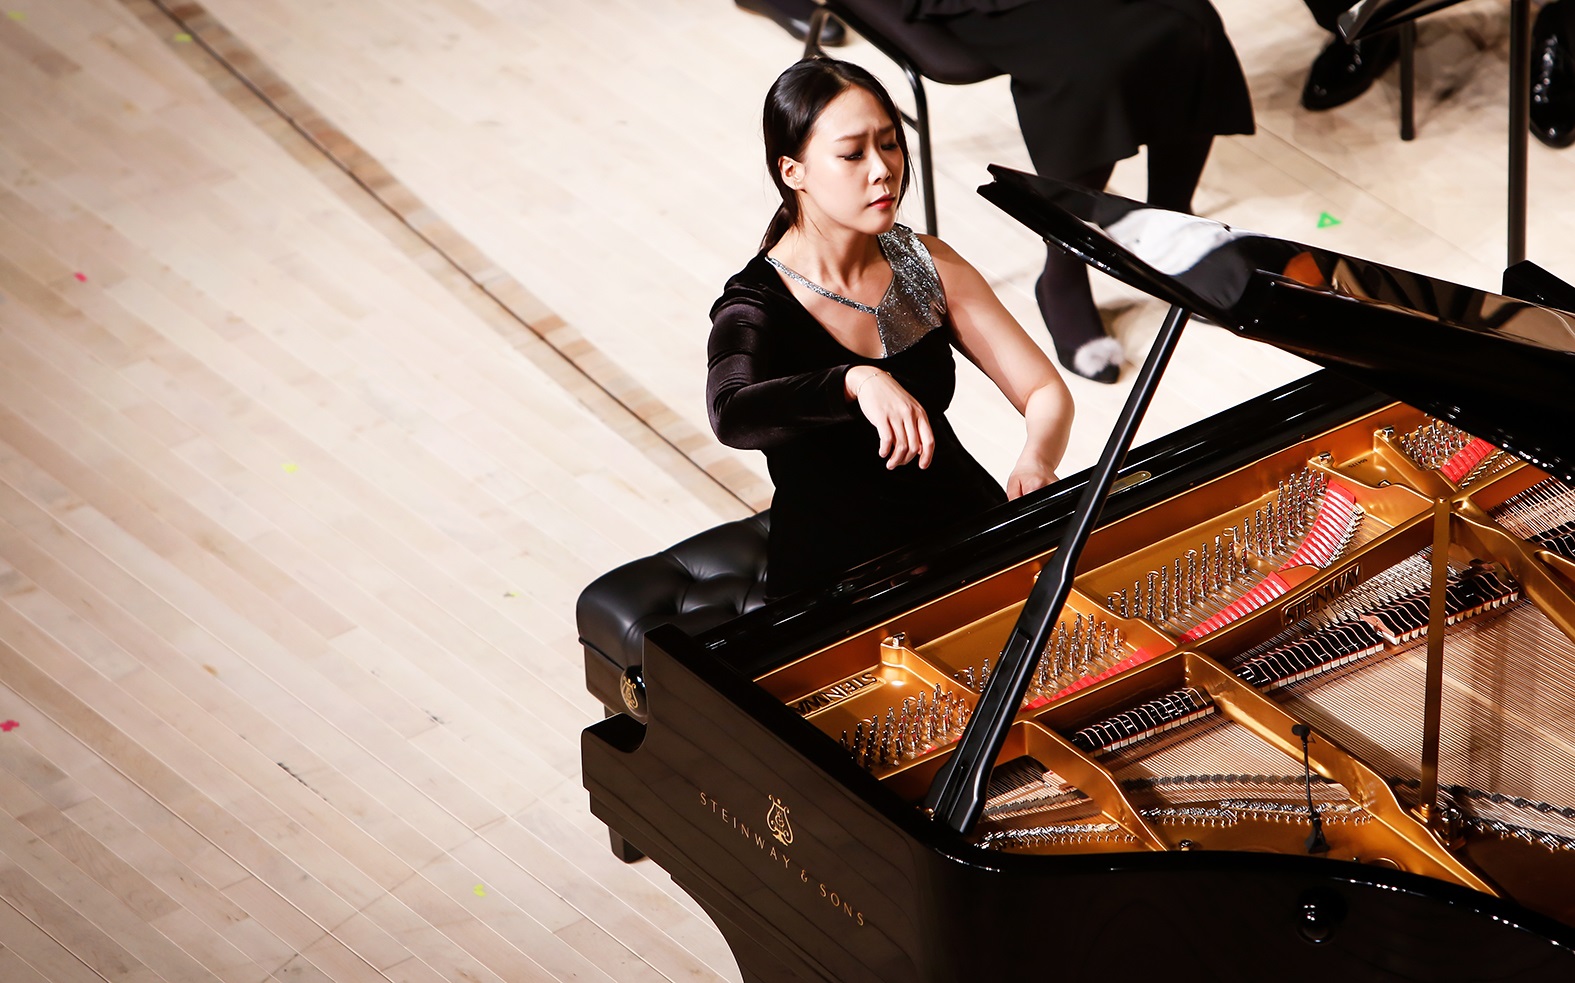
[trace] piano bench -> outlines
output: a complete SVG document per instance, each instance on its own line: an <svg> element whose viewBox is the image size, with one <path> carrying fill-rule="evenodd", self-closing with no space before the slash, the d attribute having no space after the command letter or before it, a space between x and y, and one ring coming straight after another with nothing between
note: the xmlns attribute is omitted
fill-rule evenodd
<svg viewBox="0 0 1575 983"><path fill-rule="evenodd" d="M691 537L653 555L631 561L597 578L581 592L576 607L577 627L585 655L587 689L612 712L626 712L643 721L645 715L643 702L625 688L626 671L642 665L644 633L660 624L672 624L691 635L701 633L764 604L769 509L750 517L722 524Z"/></svg>

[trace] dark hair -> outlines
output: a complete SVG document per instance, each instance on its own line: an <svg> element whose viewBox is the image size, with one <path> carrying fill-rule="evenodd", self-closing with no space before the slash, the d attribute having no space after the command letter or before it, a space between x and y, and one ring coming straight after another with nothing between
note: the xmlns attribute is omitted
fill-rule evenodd
<svg viewBox="0 0 1575 983"><path fill-rule="evenodd" d="M899 202L907 189L911 168L901 115L887 91L867 70L847 62L821 57L814 57L799 61L784 71L772 85L766 96L762 117L764 144L767 168L782 200L762 240L761 251L769 250L800 219L796 193L784 183L778 162L781 157L799 159L820 114L833 99L852 86L859 86L874 95L892 120L903 164L898 195Z"/></svg>

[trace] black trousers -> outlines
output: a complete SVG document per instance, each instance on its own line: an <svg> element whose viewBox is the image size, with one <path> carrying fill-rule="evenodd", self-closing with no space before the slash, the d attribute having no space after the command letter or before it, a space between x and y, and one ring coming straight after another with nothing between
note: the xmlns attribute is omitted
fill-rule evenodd
<svg viewBox="0 0 1575 983"><path fill-rule="evenodd" d="M1336 31L1336 23L1339 15L1354 5L1355 0L1303 0L1319 26L1331 32Z"/></svg>
<svg viewBox="0 0 1575 983"><path fill-rule="evenodd" d="M1133 155L1141 145L1192 143L1222 134L1252 133L1254 126L1249 94L1236 54L1209 0L1127 0L1121 3L1086 0L1038 0L997 12L969 12L935 21L980 57L1009 76L1020 127L1037 173L1069 180Z"/></svg>

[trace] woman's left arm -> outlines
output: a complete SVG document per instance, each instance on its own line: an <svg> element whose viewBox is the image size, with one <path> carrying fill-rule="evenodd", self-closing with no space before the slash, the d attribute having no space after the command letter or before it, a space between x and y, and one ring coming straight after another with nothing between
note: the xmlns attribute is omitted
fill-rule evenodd
<svg viewBox="0 0 1575 983"><path fill-rule="evenodd" d="M923 234L920 241L928 248L944 289L957 343L962 352L990 378L1025 418L1027 433L1024 449L1008 478L1006 492L1012 499L1056 481L1055 471L1067 447L1074 410L1071 395L1057 369L1002 304L981 274L943 241Z"/></svg>

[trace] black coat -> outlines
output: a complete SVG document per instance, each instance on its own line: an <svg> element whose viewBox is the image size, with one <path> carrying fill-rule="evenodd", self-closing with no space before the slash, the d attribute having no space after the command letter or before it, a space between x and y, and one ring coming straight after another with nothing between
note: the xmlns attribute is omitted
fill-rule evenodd
<svg viewBox="0 0 1575 983"><path fill-rule="evenodd" d="M1254 132L1249 94L1239 61L1216 11L1208 0L904 0L913 15L932 19L979 57L1010 76L1020 127L1037 172L1069 181L1136 153L1141 145L1193 143L1203 137Z"/></svg>

